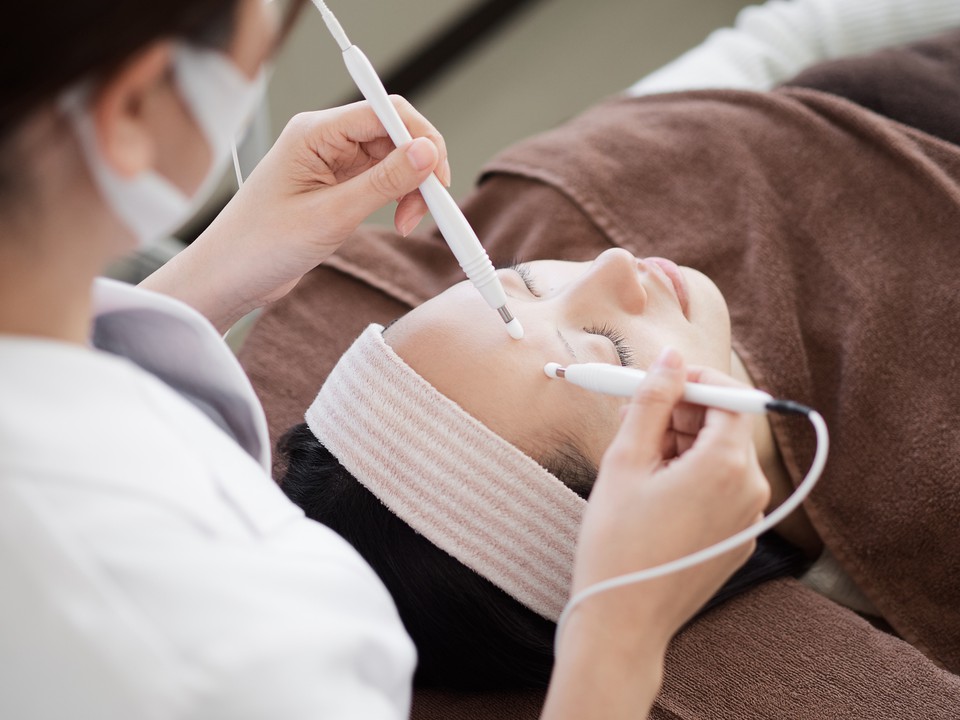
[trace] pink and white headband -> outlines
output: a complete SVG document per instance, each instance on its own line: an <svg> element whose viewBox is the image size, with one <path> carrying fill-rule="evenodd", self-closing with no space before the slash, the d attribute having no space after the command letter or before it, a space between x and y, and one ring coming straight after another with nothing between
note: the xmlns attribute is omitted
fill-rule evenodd
<svg viewBox="0 0 960 720"><path fill-rule="evenodd" d="M339 360L304 417L312 432L353 476L383 502L387 508L430 541L541 616L556 621L569 597L576 542L586 502L538 463L478 421L416 373L384 342L381 325L370 325Z"/></svg>

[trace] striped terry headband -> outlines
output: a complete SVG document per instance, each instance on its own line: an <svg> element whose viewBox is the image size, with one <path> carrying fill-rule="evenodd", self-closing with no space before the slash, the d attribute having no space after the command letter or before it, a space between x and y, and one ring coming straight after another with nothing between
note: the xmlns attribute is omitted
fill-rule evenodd
<svg viewBox="0 0 960 720"><path fill-rule="evenodd" d="M381 325L369 325L338 362L304 417L310 429L342 465L391 511L428 540L541 616L555 621L569 598L576 541L586 502L543 467L474 418L417 374L384 342Z"/></svg>

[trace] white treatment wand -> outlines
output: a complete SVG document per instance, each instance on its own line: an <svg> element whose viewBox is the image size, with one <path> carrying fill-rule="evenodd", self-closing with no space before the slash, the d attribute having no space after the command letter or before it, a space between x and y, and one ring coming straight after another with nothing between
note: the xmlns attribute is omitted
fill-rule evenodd
<svg viewBox="0 0 960 720"><path fill-rule="evenodd" d="M645 371L602 363L586 363L572 364L564 367L556 363L548 363L543 370L549 378L563 379L582 388L599 393L623 397L632 397L646 375ZM769 394L755 389L724 387L686 382L683 399L689 403L743 413L764 414L770 411L789 412L791 408L785 406L794 404L787 401L778 401Z"/></svg>
<svg viewBox="0 0 960 720"><path fill-rule="evenodd" d="M489 257L461 211L449 193L435 175L431 175L420 186L420 191L441 233L464 272L490 307L496 310L506 324L507 331L513 339L523 338L523 328L507 307L505 293ZM411 141L412 137L398 114L373 66L361 50L351 43L337 19L322 0L313 0L329 30L341 49L347 69L361 93L370 104L394 143L398 147Z"/></svg>

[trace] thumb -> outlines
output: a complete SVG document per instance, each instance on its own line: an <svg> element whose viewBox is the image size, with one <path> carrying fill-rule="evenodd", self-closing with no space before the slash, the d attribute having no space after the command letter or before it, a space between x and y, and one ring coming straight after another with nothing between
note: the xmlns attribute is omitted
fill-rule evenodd
<svg viewBox="0 0 960 720"><path fill-rule="evenodd" d="M435 170L439 157L436 145L427 138L418 138L393 151L374 166L338 186L336 190L346 200L342 205L343 220L358 225L375 211L415 190Z"/></svg>
<svg viewBox="0 0 960 720"><path fill-rule="evenodd" d="M662 459L661 450L664 436L670 426L672 414L683 393L685 373L683 359L675 349L667 347L650 369L627 408L620 428L608 451L621 462L642 466L658 463Z"/></svg>

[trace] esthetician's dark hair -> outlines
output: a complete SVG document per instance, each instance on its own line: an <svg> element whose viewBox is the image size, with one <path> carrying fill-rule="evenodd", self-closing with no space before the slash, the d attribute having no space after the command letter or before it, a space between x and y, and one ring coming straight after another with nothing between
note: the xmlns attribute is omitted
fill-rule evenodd
<svg viewBox="0 0 960 720"><path fill-rule="evenodd" d="M54 101L62 91L87 78L106 78L142 49L163 38L180 38L201 46L222 47L231 39L240 0L54 0L28 0L9 5L0 28L0 150L24 120L41 107ZM284 24L290 25L304 0L294 0Z"/></svg>
<svg viewBox="0 0 960 720"><path fill-rule="evenodd" d="M291 428L279 442L279 457L286 466L281 482L282 490L311 517L344 536L375 570L393 597L403 623L418 648L419 662L415 678L417 685L472 690L547 687L553 662L554 623L544 619L428 541L390 511L373 494L360 484L314 436L305 423ZM705 610L765 580L799 571L804 562L800 551L774 535L762 537L752 558L706 606ZM581 496L596 478L596 468L572 449L540 462Z"/></svg>

